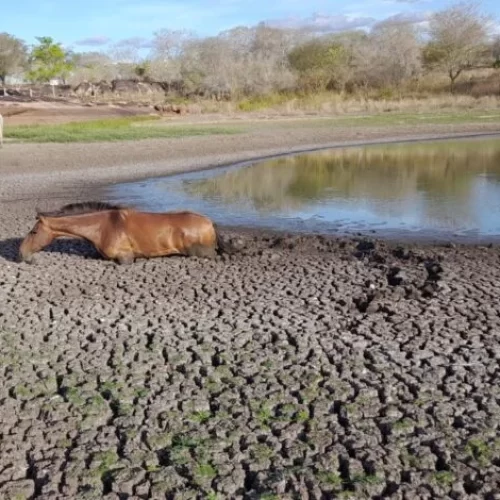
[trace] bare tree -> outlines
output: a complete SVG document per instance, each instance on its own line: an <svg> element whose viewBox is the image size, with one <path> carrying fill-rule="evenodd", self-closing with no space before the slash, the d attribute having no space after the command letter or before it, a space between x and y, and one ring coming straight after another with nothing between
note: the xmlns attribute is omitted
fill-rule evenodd
<svg viewBox="0 0 500 500"><path fill-rule="evenodd" d="M261 94L292 87L294 78L286 59L286 45L287 35L282 35L281 30L269 29L261 25L255 28L238 27L221 33L217 36L199 40L193 40L186 44L181 59L181 75L188 88L199 88L213 95L228 94L233 95Z"/></svg>
<svg viewBox="0 0 500 500"><path fill-rule="evenodd" d="M250 50L254 53L258 53L267 58L274 59L279 67L284 68L288 68L288 53L293 47L298 38L294 30L281 29L270 27L261 22L255 29L252 44Z"/></svg>
<svg viewBox="0 0 500 500"><path fill-rule="evenodd" d="M109 55L115 62L121 77L129 78L135 75L135 69L138 64L142 62L143 58L140 51L151 48L151 41L140 37L134 37L122 40L114 44L109 51Z"/></svg>
<svg viewBox="0 0 500 500"><path fill-rule="evenodd" d="M181 79L181 70L182 64L181 59L184 53L185 47L192 41L196 39L194 33L186 30L172 30L164 29L154 33L148 71L148 75L155 80L162 81L173 81Z"/></svg>
<svg viewBox="0 0 500 500"><path fill-rule="evenodd" d="M480 13L475 3L460 3L432 15L430 19L428 32L431 39L424 53L427 65L446 71L450 80L450 92L454 92L454 84L459 75L466 69L471 68L478 64L480 57L484 52L491 26L491 17Z"/></svg>
<svg viewBox="0 0 500 500"><path fill-rule="evenodd" d="M368 85L382 87L400 87L403 82L419 74L421 70L421 50L419 42L417 29L410 23L386 21L375 25L367 38L358 43L355 52L354 63L357 68L357 76Z"/></svg>
<svg viewBox="0 0 500 500"><path fill-rule="evenodd" d="M0 33L0 83L5 84L5 80L7 76L23 68L27 61L27 47L23 41L7 33Z"/></svg>
<svg viewBox="0 0 500 500"><path fill-rule="evenodd" d="M106 54L99 52L74 53L72 59L74 65L74 69L69 79L68 79L71 84L77 84L83 81L97 82L103 80L113 80L117 75L116 67L111 58Z"/></svg>
<svg viewBox="0 0 500 500"><path fill-rule="evenodd" d="M213 94L225 93L228 92L232 95L238 91L238 66L240 63L232 50L229 42L221 37L210 37L205 39L191 43L186 49L185 57L183 59L183 74L188 77L188 87L195 88L198 86Z"/></svg>

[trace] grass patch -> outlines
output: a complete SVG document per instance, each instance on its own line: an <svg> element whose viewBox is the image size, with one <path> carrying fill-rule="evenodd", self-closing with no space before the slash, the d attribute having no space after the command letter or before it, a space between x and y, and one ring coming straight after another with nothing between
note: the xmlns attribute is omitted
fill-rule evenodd
<svg viewBox="0 0 500 500"><path fill-rule="evenodd" d="M283 105L295 98L291 95L283 93L272 93L272 94L253 96L244 99L239 102L237 106L240 111L248 112L267 109Z"/></svg>
<svg viewBox="0 0 500 500"><path fill-rule="evenodd" d="M415 426L415 424L413 420L406 418L404 418L397 421L393 424L393 431L398 432L403 432L413 430Z"/></svg>
<svg viewBox="0 0 500 500"><path fill-rule="evenodd" d="M350 483L353 485L357 484L364 485L378 485L386 483L384 479L373 474L355 474L351 479Z"/></svg>
<svg viewBox="0 0 500 500"><path fill-rule="evenodd" d="M302 423L306 422L309 418L309 412L307 409L303 409L298 411L295 417L295 421L301 423Z"/></svg>
<svg viewBox="0 0 500 500"><path fill-rule="evenodd" d="M264 427L268 427L272 421L274 417L274 415L272 409L270 408L265 404L263 404L258 410L256 414L256 418L260 424L260 425Z"/></svg>
<svg viewBox="0 0 500 500"><path fill-rule="evenodd" d="M77 387L68 387L64 389L64 392L63 396L66 401L74 406L81 406L85 404L85 400L80 391Z"/></svg>
<svg viewBox="0 0 500 500"><path fill-rule="evenodd" d="M439 472L435 472L432 476L433 481L434 481L441 486L445 487L449 487L453 485L455 481L455 477L453 473L448 471L437 471Z"/></svg>
<svg viewBox="0 0 500 500"><path fill-rule="evenodd" d="M216 477L217 476L217 472L215 468L209 463L205 463L203 464L199 464L195 467L194 472L194 477L199 479L202 480L206 479L210 480Z"/></svg>
<svg viewBox="0 0 500 500"><path fill-rule="evenodd" d="M496 440L490 443L480 438L473 438L468 441L465 449L468 457L476 462L483 467L489 466L494 458L500 454L500 440Z"/></svg>
<svg viewBox="0 0 500 500"><path fill-rule="evenodd" d="M201 424L203 424L210 420L211 416L212 418L211 412L201 410L203 411L198 411L193 413L190 417L187 418L192 421Z"/></svg>
<svg viewBox="0 0 500 500"><path fill-rule="evenodd" d="M406 112L380 113L371 113L356 115L345 115L322 117L299 118L291 120L279 120L276 122L270 121L259 124L260 127L275 127L277 122L283 128L301 128L305 127L316 128L345 128L391 126L439 125L448 125L470 123L500 123L500 112L497 110L493 111L475 110L470 110L466 111L438 112L419 113L419 112L404 113Z"/></svg>
<svg viewBox="0 0 500 500"><path fill-rule="evenodd" d="M111 450L99 452L93 456L93 460L97 465L97 472L102 475L108 472L116 466L119 460L119 458L115 451Z"/></svg>
<svg viewBox="0 0 500 500"><path fill-rule="evenodd" d="M251 451L251 456L259 462L264 462L271 459L275 454L274 449L269 446L265 444L261 443L256 443L253 447Z"/></svg>
<svg viewBox="0 0 500 500"><path fill-rule="evenodd" d="M321 483L328 486L336 488L341 488L344 482L342 478L339 474L331 472L323 471L318 474L318 478Z"/></svg>
<svg viewBox="0 0 500 500"><path fill-rule="evenodd" d="M40 143L105 142L129 140L138 140L158 138L177 138L190 136L223 135L239 133L241 129L218 126L164 126L154 123L159 117L146 116L89 121L83 122L73 122L55 125L27 125L5 128L4 137L22 142L31 142Z"/></svg>

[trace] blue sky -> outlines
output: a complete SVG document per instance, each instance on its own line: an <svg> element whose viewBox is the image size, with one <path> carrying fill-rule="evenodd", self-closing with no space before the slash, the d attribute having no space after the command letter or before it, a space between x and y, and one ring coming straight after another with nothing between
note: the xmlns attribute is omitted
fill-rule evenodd
<svg viewBox="0 0 500 500"><path fill-rule="evenodd" d="M114 43L131 38L141 39L145 48L155 31L162 29L188 29L204 37L239 25L252 26L261 21L271 22L278 26L297 26L312 25L324 30L354 28L370 26L374 21L401 15L420 21L427 14L455 3L445 0L353 0L349 2L338 0L141 0L85 0L81 1L41 0L4 1L0 11L0 32L6 32L23 39L28 43L35 43L35 36L50 36L65 46L79 51L96 50L105 50ZM496 0L485 0L479 4L483 11L500 18L500 2Z"/></svg>

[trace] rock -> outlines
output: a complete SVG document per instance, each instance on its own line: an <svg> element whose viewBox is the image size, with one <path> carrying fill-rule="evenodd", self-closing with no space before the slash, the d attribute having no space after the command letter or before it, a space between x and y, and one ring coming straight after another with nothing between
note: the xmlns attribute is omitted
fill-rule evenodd
<svg viewBox="0 0 500 500"><path fill-rule="evenodd" d="M393 286L397 286L401 285L406 284L408 280L407 276L404 271L400 268L395 266L396 267L391 267L388 272L387 277L389 285Z"/></svg>
<svg viewBox="0 0 500 500"><path fill-rule="evenodd" d="M444 270L440 262L432 260L428 260L430 261L425 262L425 268L428 274L428 276L427 280L430 281L437 281L442 278L441 277Z"/></svg>
<svg viewBox="0 0 500 500"><path fill-rule="evenodd" d="M399 246L392 252L393 256L394 256L402 260L409 260L415 255L411 251L403 247Z"/></svg>
<svg viewBox="0 0 500 500"><path fill-rule="evenodd" d="M372 251L375 249L375 245L373 241L367 240L365 239L360 241L356 247L356 250L363 253Z"/></svg>

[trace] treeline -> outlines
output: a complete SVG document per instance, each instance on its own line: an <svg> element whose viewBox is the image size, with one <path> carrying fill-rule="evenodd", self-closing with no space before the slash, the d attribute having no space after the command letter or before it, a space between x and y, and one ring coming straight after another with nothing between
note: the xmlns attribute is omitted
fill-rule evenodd
<svg viewBox="0 0 500 500"><path fill-rule="evenodd" d="M152 82L168 82L185 95L196 93L237 97L263 95L275 92L309 92L332 91L349 92L390 89L395 90L420 81L430 74L441 74L448 78L449 90L453 92L458 78L466 71L479 68L500 68L500 35L492 36L493 19L479 11L475 5L462 3L431 14L424 27L401 18L393 18L377 24L369 31L350 31L332 34L319 34L304 30L275 28L264 24L251 28L237 27L213 37L201 38L184 31L163 30L155 33L147 57L141 56L141 41L130 40L107 52L71 52L49 37L39 37L36 45L28 48L25 42L8 33L0 33L0 84L5 82L7 77L17 76L28 82L43 83L56 78L73 86L85 81L94 82L134 78Z"/></svg>

